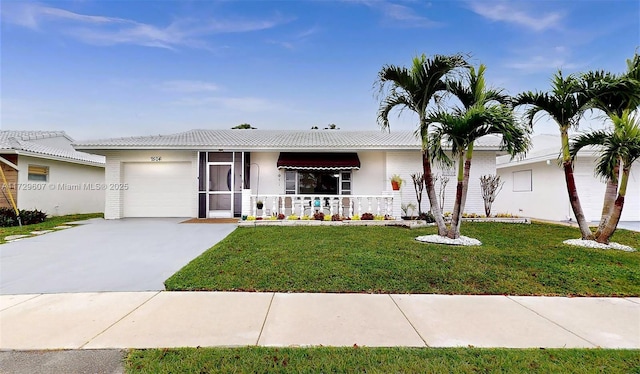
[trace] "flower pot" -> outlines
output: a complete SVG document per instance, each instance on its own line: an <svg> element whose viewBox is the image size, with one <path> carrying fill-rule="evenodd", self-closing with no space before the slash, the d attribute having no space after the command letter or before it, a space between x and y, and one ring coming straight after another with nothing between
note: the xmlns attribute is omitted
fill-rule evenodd
<svg viewBox="0 0 640 374"><path fill-rule="evenodd" d="M396 181L391 181L392 188L394 191L398 191L400 188L400 184Z"/></svg>

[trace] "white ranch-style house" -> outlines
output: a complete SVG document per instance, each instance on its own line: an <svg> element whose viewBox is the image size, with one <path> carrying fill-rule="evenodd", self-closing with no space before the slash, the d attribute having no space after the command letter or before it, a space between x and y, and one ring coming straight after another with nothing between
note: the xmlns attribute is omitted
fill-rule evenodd
<svg viewBox="0 0 640 374"><path fill-rule="evenodd" d="M2 130L0 134L0 163L7 182L0 179L0 207L12 208L12 199L19 209L29 210L38 209L52 216L82 213L103 212L105 195L102 189L104 183L105 157L76 151L72 145L73 139L63 131L24 131Z"/></svg>
<svg viewBox="0 0 640 374"><path fill-rule="evenodd" d="M401 204L417 202L410 174L422 171L420 142L412 132L351 131L331 130L287 131L283 130L193 130L176 134L105 139L78 143L77 149L106 156L106 183L105 219L116 219L127 217L196 217L201 218L285 215L311 215L316 212L349 216L366 212L398 218L402 215ZM487 174L495 174L495 162L500 142L500 137L488 136L476 142L466 209L467 213L483 214L483 203L478 177ZM444 211L452 210L456 183L455 168L443 170L435 166L436 173L450 178L445 197ZM396 173L405 180L399 191L392 191L390 179ZM422 210L427 211L429 206L425 190Z"/></svg>

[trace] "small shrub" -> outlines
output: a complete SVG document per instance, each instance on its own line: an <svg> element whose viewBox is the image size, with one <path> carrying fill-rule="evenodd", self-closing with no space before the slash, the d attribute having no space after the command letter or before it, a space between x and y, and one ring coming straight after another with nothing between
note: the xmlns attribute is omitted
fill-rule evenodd
<svg viewBox="0 0 640 374"><path fill-rule="evenodd" d="M279 220L283 220L285 219L285 215L281 213L279 215L278 213L277 219Z"/></svg>
<svg viewBox="0 0 640 374"><path fill-rule="evenodd" d="M362 219L359 217L361 216L356 214L352 216L351 219L352 220L358 220Z"/></svg>
<svg viewBox="0 0 640 374"><path fill-rule="evenodd" d="M473 213L463 213L462 216L464 218L480 218L481 216L479 214Z"/></svg>
<svg viewBox="0 0 640 374"><path fill-rule="evenodd" d="M255 221L256 219L256 217L251 215L247 217L247 221Z"/></svg>
<svg viewBox="0 0 640 374"><path fill-rule="evenodd" d="M20 210L19 212L20 220L23 225L29 225L34 224L41 223L45 221L47 217L46 213L43 212L36 209L37 210ZM5 227L18 226L19 222L16 214L14 210L10 208L0 208L0 227Z"/></svg>
<svg viewBox="0 0 640 374"><path fill-rule="evenodd" d="M331 221L341 221L343 220L343 216L342 218L339 214L335 214L331 216Z"/></svg>
<svg viewBox="0 0 640 374"><path fill-rule="evenodd" d="M386 218L386 216L382 215L375 215L374 218L374 220L379 220L377 221L385 220Z"/></svg>
<svg viewBox="0 0 640 374"><path fill-rule="evenodd" d="M372 213L363 213L360 218L362 220L374 220L375 217L374 216Z"/></svg>
<svg viewBox="0 0 640 374"><path fill-rule="evenodd" d="M320 221L324 220L325 216L323 212L316 212L318 213L314 213L313 218Z"/></svg>
<svg viewBox="0 0 640 374"><path fill-rule="evenodd" d="M294 214L291 215L286 219L291 220L298 220L300 219L299 216L298 216Z"/></svg>
<svg viewBox="0 0 640 374"><path fill-rule="evenodd" d="M306 215L304 215L299 219L304 220L311 220L311 217L310 216L305 214Z"/></svg>
<svg viewBox="0 0 640 374"><path fill-rule="evenodd" d="M323 219L325 221L331 221L331 218L333 218L329 215L325 215Z"/></svg>
<svg viewBox="0 0 640 374"><path fill-rule="evenodd" d="M427 223L431 223L435 222L435 218L433 216L431 212L425 212L427 213L423 213L420 215L418 217L419 220L423 220Z"/></svg>
<svg viewBox="0 0 640 374"><path fill-rule="evenodd" d="M500 218L519 218L519 216L511 214L512 213L499 213L495 215L495 217Z"/></svg>

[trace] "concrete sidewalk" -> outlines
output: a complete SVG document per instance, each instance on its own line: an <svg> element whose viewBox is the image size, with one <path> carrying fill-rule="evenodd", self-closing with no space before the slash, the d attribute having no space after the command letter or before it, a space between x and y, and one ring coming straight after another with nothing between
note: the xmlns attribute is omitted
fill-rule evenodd
<svg viewBox="0 0 640 374"><path fill-rule="evenodd" d="M489 347L565 347L640 348L640 298L579 298L500 296L332 294L256 293L228 292L113 292L109 293L40 294L36 295L0 295L0 350L139 348L202 346L307 346L314 345L337 346L377 346L444 347L462 346Z"/></svg>

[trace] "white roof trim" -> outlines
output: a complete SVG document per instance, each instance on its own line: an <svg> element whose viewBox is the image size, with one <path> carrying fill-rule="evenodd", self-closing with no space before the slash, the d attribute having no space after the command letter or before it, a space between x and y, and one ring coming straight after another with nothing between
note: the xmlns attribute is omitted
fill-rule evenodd
<svg viewBox="0 0 640 374"><path fill-rule="evenodd" d="M0 162L1 162L9 166L18 171L19 171L19 167L15 164L9 161L0 155Z"/></svg>

